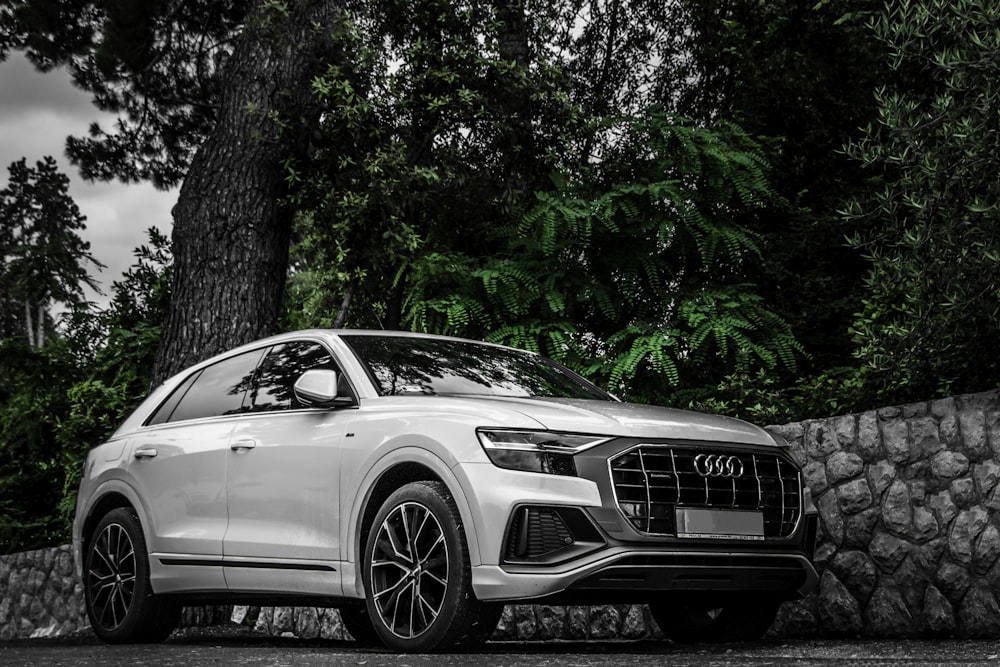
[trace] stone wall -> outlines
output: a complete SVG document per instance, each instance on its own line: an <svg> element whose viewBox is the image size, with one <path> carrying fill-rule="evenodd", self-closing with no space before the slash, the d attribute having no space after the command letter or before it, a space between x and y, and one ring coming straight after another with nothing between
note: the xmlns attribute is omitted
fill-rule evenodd
<svg viewBox="0 0 1000 667"><path fill-rule="evenodd" d="M71 546L63 546L0 556L0 642L17 638L58 636L91 630L84 604L82 586L75 576ZM232 606L184 608L180 626L202 626L228 622L232 613Z"/></svg>
<svg viewBox="0 0 1000 667"><path fill-rule="evenodd" d="M784 604L771 632L779 637L864 635L881 637L954 636L1000 638L1000 449L1000 394L990 392L851 415L771 427L787 439L820 511L821 529L815 557L821 578L819 591L806 599ZM0 639L71 632L88 627L68 546L0 557ZM495 637L501 639L655 638L660 635L645 606L563 607L508 605ZM347 636L336 611L325 609L233 607L230 619L269 634L342 639ZM186 624L211 624L230 617L228 608L185 610Z"/></svg>
<svg viewBox="0 0 1000 667"><path fill-rule="evenodd" d="M933 636L1000 637L1000 564L1000 486L1000 402L996 391L773 428L790 442L820 511L822 531L815 558L822 579L817 595L783 608L775 627L784 634L863 635L886 637Z"/></svg>

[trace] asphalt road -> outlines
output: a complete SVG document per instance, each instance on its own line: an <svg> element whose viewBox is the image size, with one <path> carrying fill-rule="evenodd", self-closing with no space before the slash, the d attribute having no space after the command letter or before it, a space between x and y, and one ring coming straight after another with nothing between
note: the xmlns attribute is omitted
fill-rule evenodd
<svg viewBox="0 0 1000 667"><path fill-rule="evenodd" d="M160 645L106 646L90 634L70 637L20 640L0 643L0 665L6 667L29 665L90 665L102 667L152 665L167 667L217 665L310 667L323 665L381 667L448 667L470 665L481 667L546 666L571 667L649 665L661 664L674 666L771 665L986 665L1000 667L1000 641L966 640L877 640L853 640L768 641L717 646L679 646L664 642L552 642L540 643L490 642L477 654L429 655L398 655L359 647L349 642L262 637L234 628L184 629Z"/></svg>

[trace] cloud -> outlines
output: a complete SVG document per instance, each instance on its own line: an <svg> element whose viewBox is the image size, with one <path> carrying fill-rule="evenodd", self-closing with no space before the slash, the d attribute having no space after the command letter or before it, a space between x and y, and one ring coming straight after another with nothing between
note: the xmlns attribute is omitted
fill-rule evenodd
<svg viewBox="0 0 1000 667"><path fill-rule="evenodd" d="M16 53L0 65L0 187L6 186L8 165L24 157L32 165L47 155L55 156L61 170L71 178L70 192L87 221L87 229L80 235L90 243L93 257L108 267L101 272L92 271L106 295L111 286L133 262L133 249L147 242L146 230L152 226L169 235L172 223L170 212L177 198L177 191L161 192L147 184L95 183L84 181L64 156L65 139L69 134L84 135L90 123L97 121L110 127L116 118L91 106L88 94L73 87L66 71L58 70L44 74L37 72L23 56ZM107 298L90 295L91 299L103 304Z"/></svg>

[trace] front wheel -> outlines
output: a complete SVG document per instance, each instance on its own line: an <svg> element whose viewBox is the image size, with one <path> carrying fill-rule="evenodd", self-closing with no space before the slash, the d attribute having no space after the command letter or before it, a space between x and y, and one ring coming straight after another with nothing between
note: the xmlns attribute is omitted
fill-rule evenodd
<svg viewBox="0 0 1000 667"><path fill-rule="evenodd" d="M679 601L650 604L650 610L654 619L666 637L674 642L683 644L700 643L722 643L758 640L768 631L777 614L781 601L767 597L753 598L738 597L715 604L701 604Z"/></svg>
<svg viewBox="0 0 1000 667"><path fill-rule="evenodd" d="M470 648L485 641L495 628L503 609L502 605L483 603L476 598L472 589L468 549L457 508L445 485L439 482L422 481L409 484L397 490L384 503L376 516L364 550L362 574L365 586L368 615L379 638L390 649L405 652L424 652Z"/></svg>
<svg viewBox="0 0 1000 667"><path fill-rule="evenodd" d="M87 545L84 560L84 579L85 599L88 616L95 633L104 641L110 643L128 643L159 642L166 638L179 622L180 606L173 601L153 594L149 581L148 557L144 537L138 518L131 508L116 508L107 513L99 522Z"/></svg>

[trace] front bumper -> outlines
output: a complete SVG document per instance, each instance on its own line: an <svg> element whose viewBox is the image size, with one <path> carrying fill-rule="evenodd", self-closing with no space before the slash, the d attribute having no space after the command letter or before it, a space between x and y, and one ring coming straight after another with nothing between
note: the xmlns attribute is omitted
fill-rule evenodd
<svg viewBox="0 0 1000 667"><path fill-rule="evenodd" d="M620 508L608 463L623 450L622 439L576 457L581 477L575 478L478 468L471 477L484 476L472 484L475 508L489 507L487 516L476 517L482 562L472 568L473 587L479 599L509 602L524 601L564 604L640 603L660 599L666 594L757 594L789 599L810 593L818 584L818 575L812 563L818 520L816 509L797 472L798 513L767 534L752 541L718 536L678 536L672 527L657 534L642 531ZM774 450L732 445L698 443L701 448L774 456ZM533 512L535 520L532 534L524 528ZM498 523L505 525L501 534Z"/></svg>
<svg viewBox="0 0 1000 667"><path fill-rule="evenodd" d="M680 550L617 546L608 548L564 567L532 572L521 569L514 571L498 566L473 567L473 586L478 599L507 602L522 601L569 604L642 603L662 598L663 594L744 593L762 594L791 599L812 592L818 584L818 574L809 559L803 553L762 553L754 551Z"/></svg>

